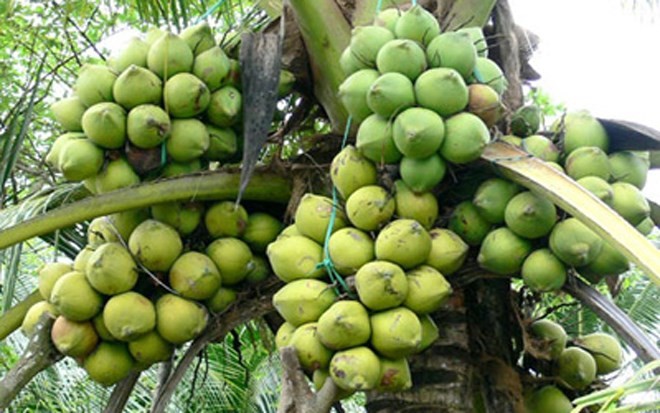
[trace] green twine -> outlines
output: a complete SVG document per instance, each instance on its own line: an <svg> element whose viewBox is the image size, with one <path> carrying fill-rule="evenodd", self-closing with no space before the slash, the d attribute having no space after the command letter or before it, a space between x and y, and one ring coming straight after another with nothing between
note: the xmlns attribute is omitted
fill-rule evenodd
<svg viewBox="0 0 660 413"><path fill-rule="evenodd" d="M194 24L197 24L209 17L212 14L224 4L226 0L220 0L217 2L212 6L201 16L196 20Z"/></svg>
<svg viewBox="0 0 660 413"><path fill-rule="evenodd" d="M382 8L382 1L384 0L378 0L376 8L376 14L380 13L380 12Z"/></svg>
<svg viewBox="0 0 660 413"><path fill-rule="evenodd" d="M324 259L316 265L316 268L325 268L331 280L335 285L335 292L339 295L341 293L337 285L341 286L344 292L350 296L352 295L346 282L340 274L336 270L329 254L329 240L333 232L333 229L336 218L338 200L336 187L333 184L332 193L332 208L330 218L326 232L323 249L324 251ZM342 149L345 147L351 127L352 122L352 118L350 115L347 120L346 126L342 142Z"/></svg>
<svg viewBox="0 0 660 413"><path fill-rule="evenodd" d="M416 6L417 4L417 0L411 0L411 2L412 6Z"/></svg>

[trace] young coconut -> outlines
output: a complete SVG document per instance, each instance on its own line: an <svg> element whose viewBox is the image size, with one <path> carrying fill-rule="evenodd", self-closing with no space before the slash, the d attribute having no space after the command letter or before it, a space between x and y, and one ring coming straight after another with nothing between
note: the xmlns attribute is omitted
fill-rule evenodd
<svg viewBox="0 0 660 413"><path fill-rule="evenodd" d="M128 112L126 130L127 136L131 143L140 148L147 149L156 147L162 143L169 135L171 127L171 123L169 115L159 106L148 104L144 104L135 107Z"/></svg>
<svg viewBox="0 0 660 413"><path fill-rule="evenodd" d="M602 151L607 152L609 145L609 139L606 131L597 119L591 115L588 111L583 110L568 113L552 125L551 130L558 134L561 140L563 147L563 153L569 154L579 147L587 147L591 146L600 148Z"/></svg>
<svg viewBox="0 0 660 413"><path fill-rule="evenodd" d="M316 242L302 235L280 235L277 240L268 245L266 252L271 266L275 275L283 281L288 283L295 280L305 278L322 278L325 274L324 269L317 266L323 259L323 248Z"/></svg>
<svg viewBox="0 0 660 413"><path fill-rule="evenodd" d="M129 250L138 261L151 271L168 271L177 258L182 253L183 246L181 238L175 229L168 225L153 219L149 219L139 224L131 234L128 241Z"/></svg>
<svg viewBox="0 0 660 413"><path fill-rule="evenodd" d="M356 190L364 186L376 184L377 180L377 173L376 168L372 161L366 158L352 145L346 145L333 159L330 168L330 174L332 182L342 198L347 199Z"/></svg>
<svg viewBox="0 0 660 413"><path fill-rule="evenodd" d="M397 307L403 303L408 293L408 283L405 273L402 268L395 264L385 261L372 261L362 266L357 272L355 276L355 286L359 299L365 306L371 310L377 311Z"/></svg>
<svg viewBox="0 0 660 413"><path fill-rule="evenodd" d="M340 57L339 63L345 76L349 76L358 71L364 69L368 69L371 67L366 62L362 62L355 54L354 55L350 47L345 48Z"/></svg>
<svg viewBox="0 0 660 413"><path fill-rule="evenodd" d="M439 67L451 68L457 71L464 79L468 79L473 72L476 64L477 52L470 35L463 32L456 31L442 33L433 39L427 46L426 53L430 67L434 68Z"/></svg>
<svg viewBox="0 0 660 413"><path fill-rule="evenodd" d="M576 340L576 345L588 351L593 357L597 366L597 374L602 375L611 373L621 368L623 357L623 351L620 343L614 336L604 333L594 333L581 337Z"/></svg>
<svg viewBox="0 0 660 413"><path fill-rule="evenodd" d="M557 213L556 208L552 202L530 191L524 191L514 196L507 204L505 211L505 222L508 228L518 235L530 239L536 239L547 235L552 229L557 219Z"/></svg>
<svg viewBox="0 0 660 413"><path fill-rule="evenodd" d="M381 366L380 376L376 388L377 391L386 392L397 392L406 390L412 388L412 380L409 366L406 357L392 360L381 356L380 361L380 368Z"/></svg>
<svg viewBox="0 0 660 413"><path fill-rule="evenodd" d="M368 313L364 306L359 301L349 300L343 300L335 303L326 310L319 318L317 324L317 334L318 338L325 347L334 350L340 350L358 346L364 344L369 340L371 333L370 321Z"/></svg>
<svg viewBox="0 0 660 413"><path fill-rule="evenodd" d="M412 219L418 222L429 231L437 219L439 212L439 208L437 199L433 194L428 192L416 193L402 180L397 180L395 183L395 192L394 199L396 207L395 213L397 217Z"/></svg>
<svg viewBox="0 0 660 413"><path fill-rule="evenodd" d="M99 340L92 323L89 321L76 322L68 319L63 316L58 316L51 329L51 340L59 352L67 356L75 358L83 358L93 351Z"/></svg>
<svg viewBox="0 0 660 413"><path fill-rule="evenodd" d="M375 67L376 63L376 59L379 51L385 44L394 39L393 33L384 27L374 26L358 26L352 30L350 45L351 52L359 61L364 63L371 67Z"/></svg>
<svg viewBox="0 0 660 413"><path fill-rule="evenodd" d="M195 202L170 202L153 205L150 209L151 214L154 219L167 224L173 227L182 235L188 235L194 232L199 226L202 221L204 212L204 208L203 204Z"/></svg>
<svg viewBox="0 0 660 413"><path fill-rule="evenodd" d="M210 140L208 150L203 154L203 158L212 161L227 161L236 155L239 149L237 136L235 131L230 128L222 128L207 124L206 125Z"/></svg>
<svg viewBox="0 0 660 413"><path fill-rule="evenodd" d="M559 379L565 383L569 388L577 390L583 390L589 386L595 379L597 370L597 366L594 358L590 353L578 347L569 347L563 351L557 361L556 370Z"/></svg>
<svg viewBox="0 0 660 413"><path fill-rule="evenodd" d="M387 119L383 118L376 114L372 114L361 123L356 136L356 146L363 156L375 163L379 164L383 163L388 164L398 163L402 156L396 147L393 138L392 125Z"/></svg>
<svg viewBox="0 0 660 413"><path fill-rule="evenodd" d="M194 60L192 72L196 77L203 81L211 92L213 92L221 87L230 70L230 63L228 58L222 49L217 45L197 55Z"/></svg>
<svg viewBox="0 0 660 413"><path fill-rule="evenodd" d="M490 134L487 127L480 118L468 112L462 112L448 118L445 122L445 138L440 149L440 154L448 161L457 164L462 164L474 161L480 157L484 149L490 140Z"/></svg>
<svg viewBox="0 0 660 413"><path fill-rule="evenodd" d="M309 372L312 372L318 369L327 369L333 355L333 351L324 346L319 339L317 329L317 323L311 322L300 326L294 331L289 341L288 345L295 348L298 358L303 369Z"/></svg>
<svg viewBox="0 0 660 413"><path fill-rule="evenodd" d="M472 27L462 27L456 31L460 33L465 33L469 35L475 48L478 57L488 57L488 45L485 38L483 31L481 27L474 26Z"/></svg>
<svg viewBox="0 0 660 413"><path fill-rule="evenodd" d="M46 164L58 171L62 171L60 167L59 162L60 153L65 144L75 139L86 139L84 133L80 132L69 132L61 135L56 138L51 147L45 159Z"/></svg>
<svg viewBox="0 0 660 413"><path fill-rule="evenodd" d="M364 346L360 346L335 353L330 362L329 369L331 378L337 386L346 391L361 391L373 389L377 386L380 376L380 361L378 356L368 347Z"/></svg>
<svg viewBox="0 0 660 413"><path fill-rule="evenodd" d="M170 32L166 32L151 45L147 57L147 64L148 68L162 79L167 79L181 72L190 72L192 68L194 59L193 52L186 42L180 37Z"/></svg>
<svg viewBox="0 0 660 413"><path fill-rule="evenodd" d="M205 329L208 321L208 313L205 307L200 303L171 294L166 294L157 300L155 307L156 309L156 329L160 336L169 342L176 345L182 344L195 338Z"/></svg>
<svg viewBox="0 0 660 413"><path fill-rule="evenodd" d="M469 99L469 94L467 86L461 75L455 70L451 68L434 68L426 71L419 76L415 82L414 89L417 102L420 106L434 111L443 117L448 117L461 111L467 107Z"/></svg>
<svg viewBox="0 0 660 413"><path fill-rule="evenodd" d="M43 265L38 271L38 289L43 299L49 302L52 289L56 281L65 274L70 273L73 269L71 264L60 262L51 262Z"/></svg>
<svg viewBox="0 0 660 413"><path fill-rule="evenodd" d="M140 67L147 67L147 57L150 45L145 41L135 36L130 38L118 52L111 55L108 59L108 66L117 73L122 73L126 69L132 65Z"/></svg>
<svg viewBox="0 0 660 413"><path fill-rule="evenodd" d="M493 225L483 217L473 202L468 200L460 203L453 210L449 218L448 229L456 234L466 243L471 246L475 246L480 245L491 229Z"/></svg>
<svg viewBox="0 0 660 413"><path fill-rule="evenodd" d="M382 75L372 82L366 94L366 102L369 109L373 112L383 117L388 119L401 112L415 105L415 94L413 84L409 78L402 74L391 72Z"/></svg>
<svg viewBox="0 0 660 413"><path fill-rule="evenodd" d="M242 239L249 245L251 250L257 252L265 252L268 245L275 240L283 228L283 223L279 220L271 215L266 213L257 212L255 213L249 214L247 224Z"/></svg>
<svg viewBox="0 0 660 413"><path fill-rule="evenodd" d="M50 109L55 119L64 130L72 132L82 131L82 127L81 120L86 108L80 100L78 96L71 96L57 101L50 106Z"/></svg>
<svg viewBox="0 0 660 413"><path fill-rule="evenodd" d="M356 227L365 231L373 231L378 229L387 224L392 217L395 211L395 201L391 194L384 188L378 185L369 185L360 188L353 192L346 202L346 215L350 222Z"/></svg>
<svg viewBox="0 0 660 413"><path fill-rule="evenodd" d="M355 228L343 228L332 234L328 243L328 254L337 272L341 275L348 276L356 273L361 267L374 259L374 241L367 233Z"/></svg>
<svg viewBox="0 0 660 413"><path fill-rule="evenodd" d="M479 117L490 130L501 118L504 111L504 107L501 101L499 94L490 86L483 84L472 84L468 86L468 102L467 111Z"/></svg>
<svg viewBox="0 0 660 413"><path fill-rule="evenodd" d="M442 144L445 133L445 127L442 118L436 113L428 109L415 107L404 110L396 117L393 127L393 136L396 147L405 157L418 159L427 158L436 153Z"/></svg>
<svg viewBox="0 0 660 413"><path fill-rule="evenodd" d="M508 82L501 69L494 61L486 57L477 57L473 75L474 79L470 79L469 83L480 83L485 84L491 87L501 96L508 87Z"/></svg>
<svg viewBox="0 0 660 413"><path fill-rule="evenodd" d="M403 307L399 307L375 313L371 317L371 324L372 334L370 344L381 355L391 359L396 359L409 356L415 353L418 349L421 342L422 333L421 324L416 314L407 308Z"/></svg>
<svg viewBox="0 0 660 413"><path fill-rule="evenodd" d="M31 337L34 333L38 322L43 314L48 314L48 318L54 319L60 314L55 307L50 303L46 301L39 301L32 305L26 312L21 325L21 332L27 337Z"/></svg>
<svg viewBox="0 0 660 413"><path fill-rule="evenodd" d="M219 271L222 277L222 284L228 286L236 285L245 279L247 275L253 266L253 255L248 245L243 241L239 239L231 237L217 239L207 246L206 252Z"/></svg>
<svg viewBox="0 0 660 413"><path fill-rule="evenodd" d="M415 158L403 157L400 163L400 174L403 181L412 191L418 194L422 194L430 191L441 182L445 175L447 168L446 163L440 155L435 153L426 158Z"/></svg>
<svg viewBox="0 0 660 413"><path fill-rule="evenodd" d="M130 353L125 343L117 343L101 342L96 348L83 362L83 366L90 378L94 381L104 386L110 386L120 381L128 375L132 369L135 362Z"/></svg>
<svg viewBox="0 0 660 413"><path fill-rule="evenodd" d="M573 406L570 400L561 390L556 387L551 385L547 385L533 392L526 401L525 405L527 413L569 413L573 411Z"/></svg>
<svg viewBox="0 0 660 413"><path fill-rule="evenodd" d="M442 274L432 267L427 265L422 265L407 272L408 289L408 293L403 305L418 314L427 314L438 310L443 303L447 300L452 293L452 287Z"/></svg>
<svg viewBox="0 0 660 413"><path fill-rule="evenodd" d="M121 244L117 242L110 242L99 246L92 254L89 258L85 267L85 275L89 283L98 291L106 295L113 295L125 292L131 290L135 285L138 279L137 266L128 250Z"/></svg>
<svg viewBox="0 0 660 413"><path fill-rule="evenodd" d="M421 5L415 5L402 14L399 18L396 23L394 32L399 39L410 39L426 46L437 36L439 35L441 30L438 21L433 14L426 10Z"/></svg>
<svg viewBox="0 0 660 413"><path fill-rule="evenodd" d="M317 321L322 314L333 304L336 298L336 294L330 285L322 281L311 279L302 279L292 281L288 283L273 295L273 305L280 315L288 322L296 327L306 323Z"/></svg>
<svg viewBox="0 0 660 413"><path fill-rule="evenodd" d="M502 178L490 178L481 183L475 192L472 203L481 217L492 224L500 224L505 222L505 215L506 207L511 199L523 189L513 182Z"/></svg>
<svg viewBox="0 0 660 413"><path fill-rule="evenodd" d="M210 138L205 125L198 119L190 118L192 119L173 119L171 123L171 128L170 135L166 141L166 147L168 155L174 160L178 162L189 162L202 156L210 146Z"/></svg>
<svg viewBox="0 0 660 413"><path fill-rule="evenodd" d="M613 190L611 186L608 182L601 178L596 176L586 176L579 179L576 182L586 189L608 205L611 205L613 196Z"/></svg>
<svg viewBox="0 0 660 413"><path fill-rule="evenodd" d="M191 251L181 254L172 265L169 271L169 285L183 297L198 300L204 300L213 296L220 287L221 283L224 282L224 272L221 273L212 259L207 255L194 251Z"/></svg>
<svg viewBox="0 0 660 413"><path fill-rule="evenodd" d="M239 237L243 235L248 221L248 214L244 207L233 202L229 201L221 201L214 204L206 211L204 219L206 229L213 238L226 237Z"/></svg>
<svg viewBox="0 0 660 413"><path fill-rule="evenodd" d="M444 275L450 275L460 269L465 261L470 247L457 234L450 230L442 228L434 228L429 231L431 238L431 250L425 263L434 268Z"/></svg>
<svg viewBox="0 0 660 413"><path fill-rule="evenodd" d="M71 139L64 143L59 152L59 156L57 162L59 169L67 180L72 181L81 181L97 174L103 165L104 157L104 153L101 148L88 139Z"/></svg>
<svg viewBox="0 0 660 413"><path fill-rule="evenodd" d="M575 149L569 154L564 163L564 168L567 174L575 180L588 176L596 176L608 181L610 177L609 161L606 153L598 147L581 147Z"/></svg>
<svg viewBox="0 0 660 413"><path fill-rule="evenodd" d="M113 96L115 101L127 110L131 110L133 108L140 105L147 104L160 105L162 97L162 83L161 79L149 70L142 67L134 66L129 66L117 79L113 86Z"/></svg>
<svg viewBox="0 0 660 413"><path fill-rule="evenodd" d="M431 249L431 238L426 229L415 220L407 219L398 219L389 223L386 227L381 230L376 239L375 246L376 259L389 261L398 265L405 269L413 268L421 264L426 260Z"/></svg>
<svg viewBox="0 0 660 413"><path fill-rule="evenodd" d="M333 214L333 209L335 209L334 220L332 230L334 232L346 226L347 220L343 212L339 206L333 206L333 200L327 197L310 193L306 193L302 198L296 210L295 217L295 225L300 233L319 243L323 243Z"/></svg>
<svg viewBox="0 0 660 413"><path fill-rule="evenodd" d="M85 272L86 265L89 259L95 250L96 249L87 245L77 254L74 260L73 265L73 270L83 272Z"/></svg>
<svg viewBox="0 0 660 413"><path fill-rule="evenodd" d="M236 301L238 296L236 290L229 288L224 287L220 287L213 296L203 302L209 310L214 313L218 313L222 312L227 309L230 305Z"/></svg>
<svg viewBox="0 0 660 413"><path fill-rule="evenodd" d="M522 138L525 138L537 133L540 127L542 119L542 114L540 108L534 104L526 105L519 108L515 111L511 119L510 125L511 133Z"/></svg>
<svg viewBox="0 0 660 413"><path fill-rule="evenodd" d="M611 175L613 181L630 183L640 189L644 187L646 182L649 168L649 165L638 155L630 151L623 151L619 152L616 152L609 155L609 163Z"/></svg>
<svg viewBox="0 0 660 413"><path fill-rule="evenodd" d="M242 95L235 87L227 85L213 92L206 110L206 116L209 122L216 126L225 128L235 125L240 119L242 111Z"/></svg>
<svg viewBox="0 0 660 413"><path fill-rule="evenodd" d="M549 243L550 248L555 255L568 265L579 267L586 265L592 262L601 251L603 243L602 239L585 225L576 218L569 218L556 224L550 234Z"/></svg>
<svg viewBox="0 0 660 413"><path fill-rule="evenodd" d="M164 104L168 111L169 115L175 118L188 118L196 116L204 112L210 103L211 93L205 83L194 75L189 73L180 73L171 77L166 83L163 92Z"/></svg>
<svg viewBox="0 0 660 413"><path fill-rule="evenodd" d="M414 41L406 39L396 39L388 42L381 48L377 55L376 64L380 73L384 74L393 72L403 74L409 79L414 82L417 78L427 67L426 57L424 51L419 44Z"/></svg>
<svg viewBox="0 0 660 413"><path fill-rule="evenodd" d="M559 324L548 319L541 319L533 322L529 328L532 335L536 338L542 341L543 345L542 350L547 354L547 358L551 360L557 360L565 349L568 337L563 327Z"/></svg>
<svg viewBox="0 0 660 413"><path fill-rule="evenodd" d="M523 281L532 291L539 292L558 291L564 284L567 277L567 271L563 262L552 253L550 249L544 248L533 251L525 260L522 265L521 274Z"/></svg>
<svg viewBox="0 0 660 413"><path fill-rule="evenodd" d="M113 86L117 78L117 74L110 68L104 65L87 63L82 66L79 73L73 88L80 101L85 107L89 107L97 103L104 102L111 102L113 99Z"/></svg>
<svg viewBox="0 0 660 413"><path fill-rule="evenodd" d="M530 253L532 249L530 241L517 235L507 227L502 227L489 232L483 241L477 259L480 267L497 274L506 275L516 274L520 270L525 259Z"/></svg>
<svg viewBox="0 0 660 413"><path fill-rule="evenodd" d="M642 191L633 185L626 182L615 182L611 184L613 192L612 203L612 208L634 227L645 219L650 216L650 205Z"/></svg>
<svg viewBox="0 0 660 413"><path fill-rule="evenodd" d="M338 92L338 96L344 106L355 122L360 123L374 112L367 103L367 93L372 85L379 77L378 71L371 69L362 69L352 74L345 79L339 87Z"/></svg>
<svg viewBox="0 0 660 413"><path fill-rule="evenodd" d="M85 321L90 319L100 312L103 304L103 298L87 281L83 272L73 271L61 276L54 284L52 290L49 300L55 307L59 313L68 319L74 321Z"/></svg>
<svg viewBox="0 0 660 413"><path fill-rule="evenodd" d="M121 341L130 341L153 330L156 325L156 311L153 304L149 299L138 293L133 291L129 291L112 297L107 302L103 310L103 318L105 326L113 337Z"/></svg>
<svg viewBox="0 0 660 413"><path fill-rule="evenodd" d="M208 50L216 45L215 39L211 28L206 20L200 23L188 27L181 32L180 36L188 45L193 52L194 56L196 56Z"/></svg>
<svg viewBox="0 0 660 413"><path fill-rule="evenodd" d="M156 331L151 331L129 342L128 343L128 348L130 353L137 363L142 368L146 368L156 363L170 360L174 350L174 346L161 337Z"/></svg>
<svg viewBox="0 0 660 413"><path fill-rule="evenodd" d="M422 336L420 344L416 353L420 353L431 346L439 337L439 330L436 324L433 320L430 314L425 314L418 317L420 321L422 330Z"/></svg>
<svg viewBox="0 0 660 413"><path fill-rule="evenodd" d="M290 340L293 333L296 329L296 327L290 323L284 322L278 329L275 336L275 340L276 348L280 349L289 345Z"/></svg>
<svg viewBox="0 0 660 413"><path fill-rule="evenodd" d="M104 169L99 172L94 181L95 185L96 193L100 194L112 191L118 189L138 184L140 182L140 178L135 172L131 166L125 158L121 157L107 163Z"/></svg>
<svg viewBox="0 0 660 413"><path fill-rule="evenodd" d="M523 149L530 154L538 158L548 162L559 162L560 151L551 140L541 135L531 135L521 140L521 145Z"/></svg>

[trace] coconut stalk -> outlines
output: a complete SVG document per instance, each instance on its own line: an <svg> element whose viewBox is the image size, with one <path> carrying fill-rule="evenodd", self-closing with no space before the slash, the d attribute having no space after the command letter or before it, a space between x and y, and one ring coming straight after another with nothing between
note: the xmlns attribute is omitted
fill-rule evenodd
<svg viewBox="0 0 660 413"><path fill-rule="evenodd" d="M145 207L158 203L189 199L202 200L234 200L238 192L240 173L224 172L211 172L175 178L118 190L92 197L52 210L45 214L32 218L0 231L0 250L7 247L34 237L47 234L59 229L68 227L79 222L122 211ZM244 194L245 200L287 203L290 197L292 183L287 179L271 173L255 173Z"/></svg>
<svg viewBox="0 0 660 413"><path fill-rule="evenodd" d="M56 349L52 343L50 337L50 333L54 320L49 314L45 313L41 317L39 321L35 327L35 331L21 357L0 381L0 412L7 408L11 402L30 381L35 376L43 370L59 361L63 357Z"/></svg>
<svg viewBox="0 0 660 413"><path fill-rule="evenodd" d="M0 316L0 342L20 327L26 314L30 307L43 299L38 291L34 291L20 302L11 308Z"/></svg>
<svg viewBox="0 0 660 413"><path fill-rule="evenodd" d="M111 413L123 411L126 404L139 378L141 371L132 371L129 375L118 383L114 388L110 396L109 401L103 413Z"/></svg>
<svg viewBox="0 0 660 413"><path fill-rule="evenodd" d="M345 77L338 63L342 52L350 43L351 27L335 0L288 0L293 11L303 39L311 68L315 97L323 107L333 127L336 132L343 130L348 117L346 110L338 98L338 89Z"/></svg>

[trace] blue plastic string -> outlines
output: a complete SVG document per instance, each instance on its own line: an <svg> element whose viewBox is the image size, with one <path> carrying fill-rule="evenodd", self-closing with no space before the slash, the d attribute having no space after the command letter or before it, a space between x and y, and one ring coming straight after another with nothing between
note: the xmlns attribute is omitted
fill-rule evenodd
<svg viewBox="0 0 660 413"><path fill-rule="evenodd" d="M201 16L195 21L195 25L199 23L207 18L217 10L224 4L226 0L220 0L217 2L212 6Z"/></svg>
<svg viewBox="0 0 660 413"><path fill-rule="evenodd" d="M411 0L411 2L412 6L416 6L417 4L417 0Z"/></svg>
<svg viewBox="0 0 660 413"><path fill-rule="evenodd" d="M382 8L382 0L378 0L376 8L376 14L380 13L380 12Z"/></svg>

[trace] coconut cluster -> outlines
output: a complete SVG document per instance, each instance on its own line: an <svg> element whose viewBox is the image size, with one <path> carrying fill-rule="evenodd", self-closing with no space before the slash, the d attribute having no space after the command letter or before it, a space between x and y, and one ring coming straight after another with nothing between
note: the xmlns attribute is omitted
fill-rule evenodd
<svg viewBox="0 0 660 413"><path fill-rule="evenodd" d="M623 352L619 341L612 335L600 332L594 333L570 340L562 326L557 323L547 319L539 319L530 324L527 332L533 341L533 345L538 348L537 357L542 357L544 364L537 367L541 374L555 378L556 383L544 386L529 392L525 398L526 411L530 413L569 413L573 410L573 406L560 387L570 392L583 390L596 381L597 377L614 373L621 368Z"/></svg>
<svg viewBox="0 0 660 413"><path fill-rule="evenodd" d="M445 277L460 268L467 256L468 246L457 235L446 229L434 227L438 214L437 199L431 193L417 194L402 180L397 180L392 189L379 185L376 165L353 146L349 145L336 155L331 164L331 178L342 201L335 206L332 199L321 195L304 194L296 211L294 221L266 250L273 272L287 284L273 296L274 306L285 321L276 334L277 347L291 346L296 349L301 365L313 377L318 389L329 376L344 392L343 396L360 390L399 391L412 386L407 357L426 349L438 336L438 330L429 314L437 310L451 295L452 289ZM332 263L333 277L322 264L325 260Z"/></svg>
<svg viewBox="0 0 660 413"><path fill-rule="evenodd" d="M173 203L154 205L148 210L132 210L94 219L88 227L87 246L78 254L73 263L56 262L47 264L39 270L39 291L44 301L37 303L27 312L22 329L28 335L32 334L36 323L45 311L56 318L51 331L52 342L61 353L76 359L94 381L106 386L116 383L134 369L143 370L156 363L170 359L176 348L196 338L206 327L212 314L222 312L234 301L243 285L263 281L271 272L264 254L266 246L275 239L283 226L279 220L263 212L248 213L245 208L229 201L210 203Z"/></svg>
<svg viewBox="0 0 660 413"><path fill-rule="evenodd" d="M205 168L209 162L234 162L240 159L242 144L241 120L242 104L239 63L228 57L218 44L209 25L205 22L185 29L179 34L153 29L144 36L131 39L121 51L103 63L88 63L83 65L76 80L72 95L51 105L53 116L66 132L56 139L46 159L47 163L70 181L82 181L91 192L97 194L136 184L140 181L192 172ZM293 83L292 74L283 71L280 81L280 93L287 94Z"/></svg>
<svg viewBox="0 0 660 413"><path fill-rule="evenodd" d="M562 287L566 279L568 270L572 268L590 281L596 283L605 276L621 274L629 269L629 262L625 256L576 218L569 216L559 222L560 211L545 197L521 187L505 178L493 177L482 182L477 188L472 198L458 204L450 215L448 226L470 245L479 248L478 263L484 270L503 275L520 275L527 286L535 292L555 291ZM502 138L509 143L519 146L533 156L551 164L585 187L645 235L653 229L649 205L641 192L649 166L643 154L627 151L607 153L609 143L606 131L598 121L586 111L571 112L556 122L548 133L540 134L540 112L537 107L530 105L519 109L512 118L511 131L522 136L510 134Z"/></svg>
<svg viewBox="0 0 660 413"><path fill-rule="evenodd" d="M500 96L506 88L506 80L497 64L487 57L487 47L481 28L467 28L441 33L437 19L422 7L417 5L404 12L394 9L387 9L379 13L373 25L356 27L353 31L350 44L342 54L340 64L347 77L339 88L339 97L354 121L359 124L355 145L365 157L379 164L398 164L402 180L415 192L426 192L435 187L444 177L448 163L463 165L479 158L490 139L489 128L499 120L502 108Z"/></svg>

